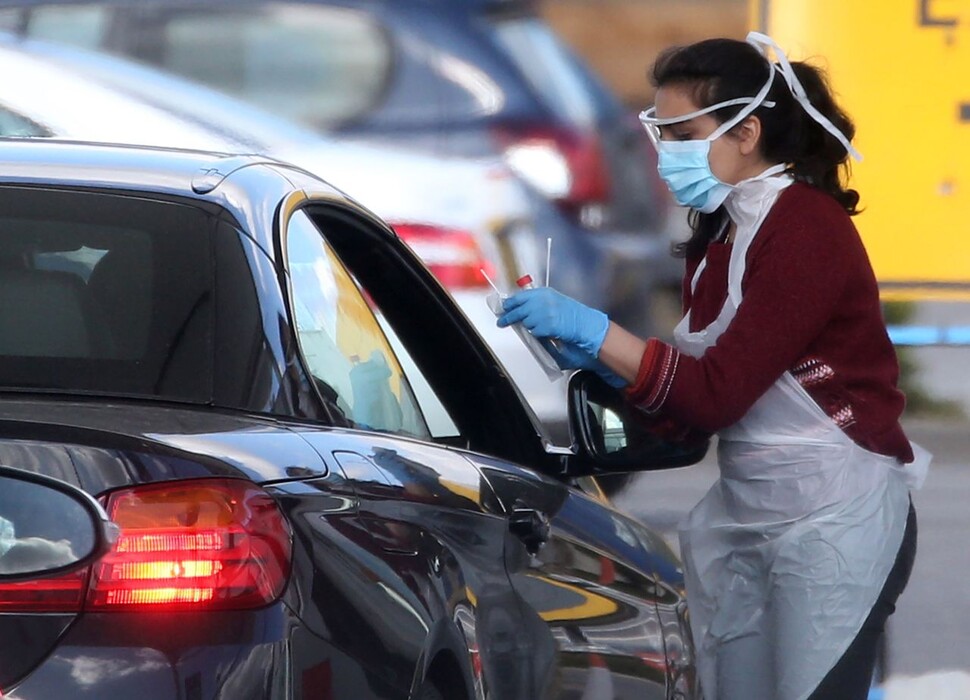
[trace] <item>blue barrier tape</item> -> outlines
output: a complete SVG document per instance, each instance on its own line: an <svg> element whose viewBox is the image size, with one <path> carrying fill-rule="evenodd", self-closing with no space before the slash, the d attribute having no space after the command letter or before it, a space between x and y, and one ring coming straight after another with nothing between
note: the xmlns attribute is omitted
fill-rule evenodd
<svg viewBox="0 0 970 700"><path fill-rule="evenodd" d="M952 326L948 327L936 326L911 326L891 325L887 327L891 341L896 345L918 346L939 345L970 345L970 326Z"/></svg>

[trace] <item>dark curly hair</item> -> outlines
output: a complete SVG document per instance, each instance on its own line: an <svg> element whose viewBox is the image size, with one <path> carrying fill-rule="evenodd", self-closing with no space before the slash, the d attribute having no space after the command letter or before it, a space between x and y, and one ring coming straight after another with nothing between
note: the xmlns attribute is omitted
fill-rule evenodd
<svg viewBox="0 0 970 700"><path fill-rule="evenodd" d="M776 103L772 108L760 106L751 113L761 121L760 151L767 161L788 164L788 172L796 179L823 190L833 196L849 215L858 214L859 193L845 184L848 178L848 154L841 142L811 117L795 99L781 74L769 66L763 55L748 42L729 39L710 39L686 46L668 49L657 58L651 73L651 84L657 88L673 85L686 87L699 109L736 98L756 96L772 71L773 81L766 99ZM803 62L792 62L792 67L813 106L826 117L851 141L855 133L853 121L837 104L822 70ZM679 255L701 253L719 229L725 215L722 209L710 214L691 211L690 222L693 234L688 241L674 248ZM719 123L724 123L737 114L745 105L736 105L716 110L712 114Z"/></svg>

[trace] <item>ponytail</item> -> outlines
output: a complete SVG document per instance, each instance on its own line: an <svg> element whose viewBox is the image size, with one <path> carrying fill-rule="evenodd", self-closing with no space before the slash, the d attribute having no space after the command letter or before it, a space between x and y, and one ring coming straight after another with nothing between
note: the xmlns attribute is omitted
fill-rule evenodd
<svg viewBox="0 0 970 700"><path fill-rule="evenodd" d="M796 110L797 125L792 130L801 135L799 146L796 152L791 154L779 153L781 162L789 162L794 179L806 182L832 195L849 215L858 214L859 193L843 184L848 180L849 170L848 154L842 143L803 110ZM851 141L855 133L855 126L851 119L837 104L822 71L804 62L795 62L792 66L812 105ZM765 142L764 155L770 160L776 159L770 149L774 144Z"/></svg>

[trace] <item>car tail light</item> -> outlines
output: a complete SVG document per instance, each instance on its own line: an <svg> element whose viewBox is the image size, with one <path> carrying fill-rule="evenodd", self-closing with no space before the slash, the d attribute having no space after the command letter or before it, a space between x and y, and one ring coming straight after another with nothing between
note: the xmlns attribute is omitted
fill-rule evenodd
<svg viewBox="0 0 970 700"><path fill-rule="evenodd" d="M485 257L473 234L464 230L417 223L396 223L391 226L396 232L422 260L439 281L448 289L466 289L488 287L487 282L481 270L493 277L493 266Z"/></svg>
<svg viewBox="0 0 970 700"><path fill-rule="evenodd" d="M88 571L85 569L61 576L21 582L0 584L0 612L68 612L80 610L84 595Z"/></svg>
<svg viewBox="0 0 970 700"><path fill-rule="evenodd" d="M111 552L94 565L86 604L89 609L111 610L132 608L197 609L233 609L261 607L280 596L289 572L292 544L289 526L271 496L257 486L241 480L204 479L142 486L111 493L105 506L110 518L121 527L121 533Z"/></svg>
<svg viewBox="0 0 970 700"><path fill-rule="evenodd" d="M574 129L540 126L506 126L496 130L496 136L510 167L527 182L549 198L577 214L585 207L603 205L608 201L611 189L608 169L598 136L594 133L585 133Z"/></svg>

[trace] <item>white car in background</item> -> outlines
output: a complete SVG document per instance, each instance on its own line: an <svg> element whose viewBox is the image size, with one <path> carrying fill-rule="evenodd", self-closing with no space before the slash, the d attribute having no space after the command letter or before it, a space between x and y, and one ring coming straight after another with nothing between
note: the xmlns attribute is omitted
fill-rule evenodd
<svg viewBox="0 0 970 700"><path fill-rule="evenodd" d="M520 181L498 160L444 158L407 150L329 139L236 100L187 81L113 57L0 35L0 136L53 137L84 141L202 149L233 153L260 153L297 165L330 182L392 224L444 284L506 368L539 418L563 441L566 414L565 381L551 381L511 329L498 329L484 299L491 290L480 271L483 267L503 290L513 290L515 276L527 270L540 282L545 271L545 241L532 225L529 199Z"/></svg>

